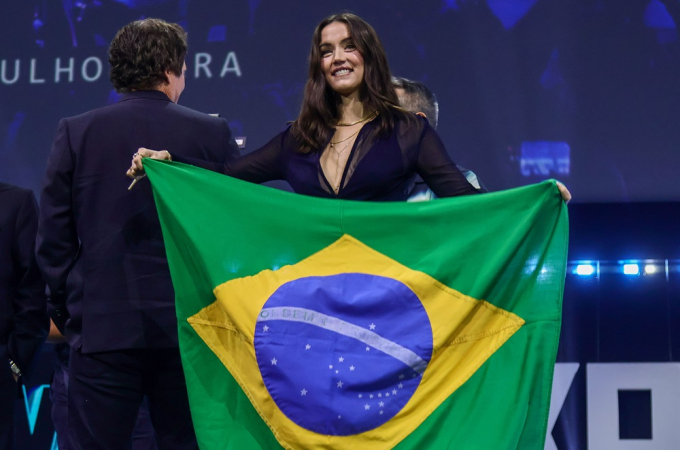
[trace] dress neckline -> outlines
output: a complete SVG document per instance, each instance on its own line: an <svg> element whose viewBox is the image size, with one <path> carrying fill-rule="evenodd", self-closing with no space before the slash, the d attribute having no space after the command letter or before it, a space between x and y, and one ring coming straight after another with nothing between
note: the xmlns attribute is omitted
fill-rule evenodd
<svg viewBox="0 0 680 450"><path fill-rule="evenodd" d="M373 119L362 126L355 139L344 167L339 183L338 191L336 192L329 180L321 164L321 157L328 147L330 142L333 138L337 129L334 130L324 146L324 150L320 152L317 161L318 169L322 175L323 180L328 188L331 195L335 198L340 197L340 194L343 190L348 170L356 152L357 145L360 139L365 132L366 128L372 126Z"/></svg>

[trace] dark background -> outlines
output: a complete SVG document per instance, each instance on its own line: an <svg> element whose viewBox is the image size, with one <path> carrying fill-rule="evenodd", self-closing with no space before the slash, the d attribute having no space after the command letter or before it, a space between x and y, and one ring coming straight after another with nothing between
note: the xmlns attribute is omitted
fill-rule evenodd
<svg viewBox="0 0 680 450"><path fill-rule="evenodd" d="M237 136L247 136L247 152L265 143L297 115L307 70L306 63L312 31L321 18L333 12L349 10L367 19L376 29L387 50L393 74L426 82L439 97L441 111L439 131L455 161L475 171L492 191L557 177L570 187L576 202L617 201L680 201L680 190L675 182L680 164L680 126L680 44L675 23L680 19L680 0L503 0L343 1L285 2L269 0L216 1L166 0L30 0L4 2L0 19L0 64L5 64L0 86L0 180L39 190L47 156L58 120L117 100L108 80L106 56L107 45L121 25L145 17L158 17L183 24L190 36L187 87L180 103L205 112L220 113L230 121ZM94 82L85 81L81 74L83 61L92 56L100 58L104 73ZM228 53L233 52L241 73L219 76ZM211 79L202 71L196 74L196 53L210 54ZM56 58L64 68L73 57L73 82L64 71L55 83ZM31 60L35 60L34 78L45 82L30 83ZM18 78L14 80L16 60L20 60ZM90 77L96 66L89 64Z"/></svg>

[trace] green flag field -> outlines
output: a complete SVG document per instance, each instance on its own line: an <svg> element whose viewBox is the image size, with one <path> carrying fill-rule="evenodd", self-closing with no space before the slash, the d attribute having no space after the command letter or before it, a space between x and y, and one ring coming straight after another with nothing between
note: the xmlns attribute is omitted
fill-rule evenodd
<svg viewBox="0 0 680 450"><path fill-rule="evenodd" d="M175 291L181 353L188 386L193 420L201 449L505 449L544 449L553 370L559 337L568 237L567 210L554 181L494 193L417 203L378 203L314 198L259 186L183 164L144 159L162 226Z"/></svg>

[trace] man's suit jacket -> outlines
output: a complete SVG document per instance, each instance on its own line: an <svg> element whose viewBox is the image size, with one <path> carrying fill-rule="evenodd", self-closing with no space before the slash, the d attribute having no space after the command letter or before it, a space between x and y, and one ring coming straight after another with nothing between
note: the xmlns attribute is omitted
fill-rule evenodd
<svg viewBox="0 0 680 450"><path fill-rule="evenodd" d="M136 91L122 96L118 103L60 121L48 162L41 200L41 210L37 244L38 261L50 291L49 305L53 319L58 326L65 324L65 335L70 345L84 353L141 348L172 348L178 346L174 296L159 222L149 182L142 179L131 192L127 190L130 180L124 175L137 148L165 149L171 153L216 162L226 162L239 154L226 120L201 113L173 103L161 91Z"/></svg>
<svg viewBox="0 0 680 450"><path fill-rule="evenodd" d="M44 342L49 328L49 322L46 311L45 285L36 263L34 251L38 217L37 203L32 191L0 182L0 371L9 372L8 358L13 360L24 373L29 371L34 357Z"/></svg>

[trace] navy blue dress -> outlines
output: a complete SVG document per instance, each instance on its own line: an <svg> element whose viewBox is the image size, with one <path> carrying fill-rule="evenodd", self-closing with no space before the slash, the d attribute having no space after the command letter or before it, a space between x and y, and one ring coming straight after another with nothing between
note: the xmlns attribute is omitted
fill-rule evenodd
<svg viewBox="0 0 680 450"><path fill-rule="evenodd" d="M262 147L236 160L222 165L180 156L172 158L176 161L188 163L254 183L261 183L274 180L286 180L296 193L318 197L373 201L402 201L407 199L416 175L420 175L439 198L478 193L452 161L438 135L425 119L418 117L417 120L398 120L394 129L388 136L378 136L375 121L366 123L357 136L342 176L339 191L335 193L323 171L320 161L321 152L301 153L298 144L289 127ZM333 135L328 135L329 142Z"/></svg>

